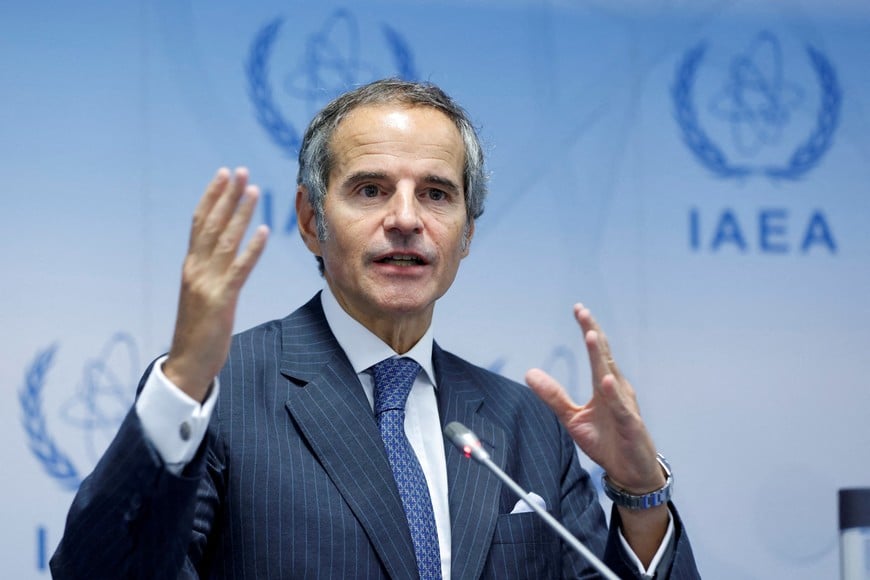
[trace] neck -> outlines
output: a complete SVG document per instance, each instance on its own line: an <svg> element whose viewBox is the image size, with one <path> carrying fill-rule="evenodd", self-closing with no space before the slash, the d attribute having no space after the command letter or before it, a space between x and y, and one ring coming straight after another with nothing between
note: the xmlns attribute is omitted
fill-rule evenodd
<svg viewBox="0 0 870 580"><path fill-rule="evenodd" d="M425 333L431 322L431 311L423 320L418 317L412 319L402 318L397 320L393 319L380 318L370 323L360 320L366 327L387 344L398 354L404 354L414 347Z"/></svg>
<svg viewBox="0 0 870 580"><path fill-rule="evenodd" d="M428 330L432 320L434 308L434 303L422 311L406 312L399 312L375 309L363 309L357 307L333 291L332 293L340 307L352 318L366 328L400 355L406 353L414 347Z"/></svg>

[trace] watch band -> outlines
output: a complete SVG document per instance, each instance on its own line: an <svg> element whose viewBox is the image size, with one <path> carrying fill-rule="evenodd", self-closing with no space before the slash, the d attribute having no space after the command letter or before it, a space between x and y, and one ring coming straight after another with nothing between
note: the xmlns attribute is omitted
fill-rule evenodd
<svg viewBox="0 0 870 580"><path fill-rule="evenodd" d="M636 495L628 493L627 491L617 487L611 483L606 473L602 475L602 485L605 493L616 505L630 509L641 510L652 508L666 503L671 499L673 492L673 476L669 463L660 453L656 457L663 470L666 477L666 483L662 488L643 495Z"/></svg>

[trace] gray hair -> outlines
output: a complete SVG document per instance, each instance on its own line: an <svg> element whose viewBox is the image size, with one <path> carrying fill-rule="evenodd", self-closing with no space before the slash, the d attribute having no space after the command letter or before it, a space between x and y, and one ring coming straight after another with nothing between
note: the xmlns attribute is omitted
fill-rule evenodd
<svg viewBox="0 0 870 580"><path fill-rule="evenodd" d="M392 78L372 82L340 95L328 104L313 118L306 131L299 150L297 185L303 185L307 188L309 201L315 210L318 238L326 240L327 231L324 216L324 200L334 159L331 144L335 130L343 119L356 108L368 105L395 104L432 107L444 113L457 127L465 147L464 188L466 211L469 227L473 221L482 215L487 191L487 176L485 170L484 155L480 140L466 112L448 95L436 85L426 82L415 82ZM322 258L317 257L322 274L323 270Z"/></svg>

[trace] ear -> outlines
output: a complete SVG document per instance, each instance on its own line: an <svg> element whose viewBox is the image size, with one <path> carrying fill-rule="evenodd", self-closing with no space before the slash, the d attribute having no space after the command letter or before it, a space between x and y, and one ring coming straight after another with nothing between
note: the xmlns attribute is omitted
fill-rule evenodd
<svg viewBox="0 0 870 580"><path fill-rule="evenodd" d="M474 232L475 228L475 221L472 219L468 225L466 230L464 234L465 237L463 241L462 252L462 259L468 256L470 252L470 247Z"/></svg>
<svg viewBox="0 0 870 580"><path fill-rule="evenodd" d="M310 202L307 189L303 184L297 187L296 200L297 227L305 245L315 256L321 256L320 241L317 234L316 215L314 208Z"/></svg>

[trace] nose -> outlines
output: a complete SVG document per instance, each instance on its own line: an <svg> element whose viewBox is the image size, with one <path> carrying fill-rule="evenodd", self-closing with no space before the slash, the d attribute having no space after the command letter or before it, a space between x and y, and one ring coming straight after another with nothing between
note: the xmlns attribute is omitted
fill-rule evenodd
<svg viewBox="0 0 870 580"><path fill-rule="evenodd" d="M395 231L404 234L420 233L422 230L422 225L419 202L413 187L399 187L390 199L384 225L388 231Z"/></svg>

